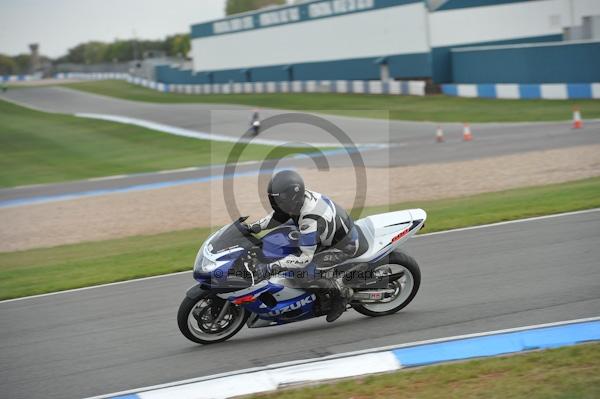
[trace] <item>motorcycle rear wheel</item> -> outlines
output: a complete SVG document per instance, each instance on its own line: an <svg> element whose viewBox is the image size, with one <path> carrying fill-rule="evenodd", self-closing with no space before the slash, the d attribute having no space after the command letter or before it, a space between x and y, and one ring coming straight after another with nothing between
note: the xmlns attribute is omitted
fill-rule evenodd
<svg viewBox="0 0 600 399"><path fill-rule="evenodd" d="M420 268L414 258L400 251L394 251L387 257L382 260L380 264L375 269L386 267L391 268L393 273L403 272L404 275L390 284L390 288L396 288L397 294L391 301L379 303L361 304L352 304L352 307L358 312L364 315L375 317L389 315L397 312L407 306L413 300L417 293L420 286L421 278Z"/></svg>
<svg viewBox="0 0 600 399"><path fill-rule="evenodd" d="M220 322L215 324L215 320L226 303L225 300L213 295L209 292L203 292L194 298L185 297L180 305L177 317L178 326L182 334L191 341L200 344L211 344L225 341L235 335L244 325L250 313L240 306L229 303L229 307Z"/></svg>

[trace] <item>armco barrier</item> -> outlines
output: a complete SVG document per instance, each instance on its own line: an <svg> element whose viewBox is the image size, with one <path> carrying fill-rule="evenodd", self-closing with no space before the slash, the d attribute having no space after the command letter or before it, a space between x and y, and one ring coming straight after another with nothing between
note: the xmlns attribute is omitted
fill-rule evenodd
<svg viewBox="0 0 600 399"><path fill-rule="evenodd" d="M571 84L565 83L563 84L446 84L442 85L442 90L444 94L451 96L508 99L600 99L600 83L579 83Z"/></svg>
<svg viewBox="0 0 600 399"><path fill-rule="evenodd" d="M110 79L126 80L130 83L160 91L188 94L219 94L242 93L246 94L269 93L346 93L369 94L410 95L425 96L425 81L391 81L387 82L377 81L350 81L328 80L261 82L247 82L243 83L235 82L219 84L170 84L156 82L122 73L61 73L56 75L57 79L103 80Z"/></svg>
<svg viewBox="0 0 600 399"><path fill-rule="evenodd" d="M57 73L55 76L56 79L70 79L93 80L106 80L110 79L119 80L127 80L134 79L141 84L141 78L135 78L131 76L127 73L119 73L107 72L97 73L69 72L67 73Z"/></svg>
<svg viewBox="0 0 600 399"><path fill-rule="evenodd" d="M39 79L42 77L39 75L0 75L0 82L8 82L25 81L29 81Z"/></svg>
<svg viewBox="0 0 600 399"><path fill-rule="evenodd" d="M414 343L330 356L316 359L284 363L204 377L102 396L95 398L133 399L222 398L271 391L289 385L399 370L399 369L450 361L515 353L532 350L552 348L600 340L600 317L541 325Z"/></svg>

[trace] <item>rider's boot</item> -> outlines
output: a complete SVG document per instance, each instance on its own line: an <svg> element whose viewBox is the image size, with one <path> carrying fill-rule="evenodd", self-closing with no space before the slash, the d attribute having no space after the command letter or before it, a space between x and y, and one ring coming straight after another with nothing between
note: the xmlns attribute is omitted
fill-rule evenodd
<svg viewBox="0 0 600 399"><path fill-rule="evenodd" d="M336 320L345 312L350 298L353 294L353 290L351 288L345 287L341 281L335 280L332 285L330 293L331 297L331 302L330 309L326 317L327 322L332 322Z"/></svg>

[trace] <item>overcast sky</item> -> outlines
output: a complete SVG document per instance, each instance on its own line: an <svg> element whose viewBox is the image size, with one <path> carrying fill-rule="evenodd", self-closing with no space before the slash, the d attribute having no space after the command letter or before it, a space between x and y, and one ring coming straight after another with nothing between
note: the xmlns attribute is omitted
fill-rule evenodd
<svg viewBox="0 0 600 399"><path fill-rule="evenodd" d="M66 54L67 49L89 40L111 41L117 38L122 39L132 38L134 34L141 39L161 39L170 34L188 32L191 24L219 18L224 15L224 0L0 0L0 53L12 55L28 52L28 43L39 43L42 55L56 57Z"/></svg>

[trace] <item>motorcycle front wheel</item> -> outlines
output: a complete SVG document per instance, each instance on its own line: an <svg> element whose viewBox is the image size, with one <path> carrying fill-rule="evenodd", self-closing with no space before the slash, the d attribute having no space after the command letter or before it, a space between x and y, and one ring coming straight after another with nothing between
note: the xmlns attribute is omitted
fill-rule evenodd
<svg viewBox="0 0 600 399"><path fill-rule="evenodd" d="M180 330L184 336L195 343L204 344L209 344L222 342L232 337L244 326L249 314L244 308L233 304L208 292L203 292L193 298L185 297L180 306L177 317L178 325Z"/></svg>

